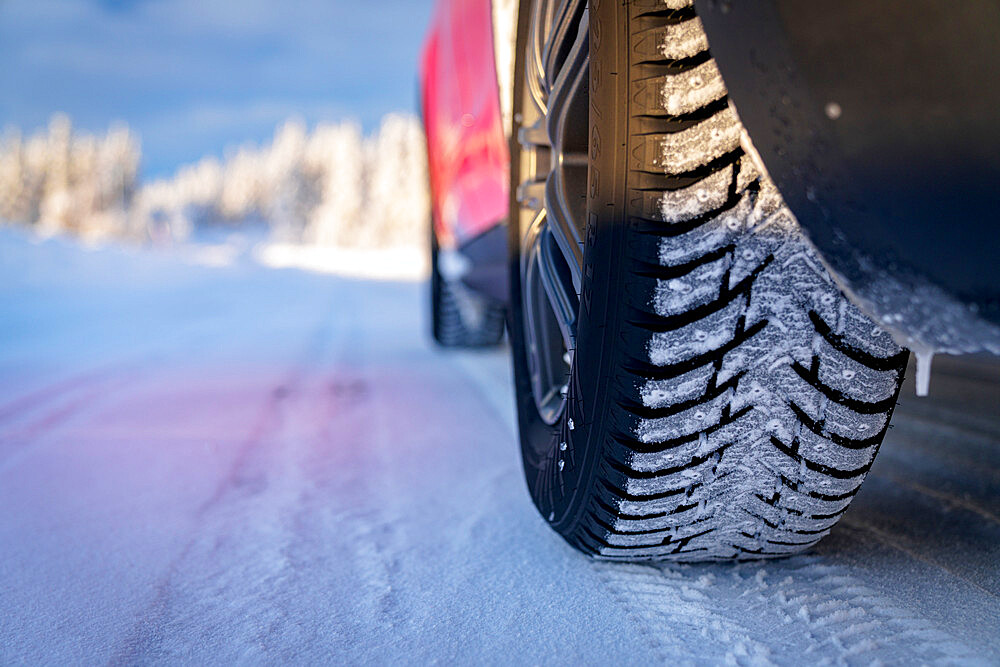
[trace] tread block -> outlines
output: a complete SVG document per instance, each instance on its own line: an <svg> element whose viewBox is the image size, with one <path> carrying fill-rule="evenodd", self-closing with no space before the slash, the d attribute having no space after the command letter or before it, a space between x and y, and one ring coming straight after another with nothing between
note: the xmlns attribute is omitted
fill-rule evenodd
<svg viewBox="0 0 1000 667"><path fill-rule="evenodd" d="M696 56L700 53L708 50L708 41L700 20L696 17L679 23L669 23L633 33L630 44L630 53L633 63L667 60L682 60Z"/></svg>
<svg viewBox="0 0 1000 667"><path fill-rule="evenodd" d="M708 60L693 67L660 76L636 80L632 82L632 106L630 111L634 115L665 115L669 117L677 117L699 112L706 106L727 96L727 91L717 66L713 60Z"/></svg>
<svg viewBox="0 0 1000 667"><path fill-rule="evenodd" d="M737 325L743 316L746 302L742 299L736 299L705 317L673 330L653 334L647 343L648 359L653 365L660 366L677 365L690 358L701 356L723 348L726 344L734 339Z"/></svg>
<svg viewBox="0 0 1000 667"><path fill-rule="evenodd" d="M657 172L674 175L684 175L740 149L741 128L735 113L729 106L714 115L683 130L669 133L658 133L635 136L630 143L629 168L638 171Z"/></svg>

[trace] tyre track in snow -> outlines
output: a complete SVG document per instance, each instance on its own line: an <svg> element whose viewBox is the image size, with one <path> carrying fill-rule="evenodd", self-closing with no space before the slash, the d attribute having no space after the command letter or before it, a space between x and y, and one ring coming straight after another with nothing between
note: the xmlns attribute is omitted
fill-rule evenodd
<svg viewBox="0 0 1000 667"><path fill-rule="evenodd" d="M758 664L767 664L770 651L766 645L752 637L749 629L733 616L719 613L709 595L714 594L713 574L686 576L672 569L663 569L652 565L602 562L595 562L594 566L599 572L619 603L642 629L653 649L664 663L691 664L703 661L736 664L745 659Z"/></svg>
<svg viewBox="0 0 1000 667"><path fill-rule="evenodd" d="M106 360L86 370L76 372L10 399L0 406L0 474L16 465L25 457L40 452L51 440L45 439L48 434L114 399L120 393L159 365L163 366L171 355L176 355L209 338L214 322L201 321L180 326L130 349L112 359Z"/></svg>
<svg viewBox="0 0 1000 667"><path fill-rule="evenodd" d="M52 437L78 420L89 418L95 410L110 403L145 375L149 366L163 357L161 352L109 363L97 369L79 374L27 394L10 402L0 410L0 475L13 468L27 457L39 454L47 447L58 444L58 440Z"/></svg>
<svg viewBox="0 0 1000 667"><path fill-rule="evenodd" d="M377 397L379 379L372 367L369 336L364 330L366 305L353 293L344 293L335 316L338 342L336 360L323 371L317 391L322 395L319 426L304 462L309 481L300 509L294 520L297 548L292 552L297 571L321 575L314 590L309 576L300 582L300 595L315 596L317 609L329 608L330 590L322 590L324 572L333 578L346 577L352 580L353 599L340 601L345 608L330 616L311 620L312 635L330 646L329 660L341 659L358 637L377 631L391 634L396 598L399 545L396 538L399 517L392 514L384 502L377 502L387 494L381 487L388 464L384 423L393 416L382 412Z"/></svg>
<svg viewBox="0 0 1000 667"><path fill-rule="evenodd" d="M827 557L804 555L780 562L682 566L605 563L598 564L619 599L645 627L653 645L666 662L697 663L705 659L732 664L795 664L803 659L820 664L848 664L852 662L970 660L974 657L963 645L931 623L863 584L846 568L830 564Z"/></svg>
<svg viewBox="0 0 1000 667"><path fill-rule="evenodd" d="M175 326L162 332L156 337L131 345L120 353L90 364L86 368L74 370L57 379L42 383L38 386L5 399L0 405L0 427L8 422L37 412L74 394L93 389L124 374L153 366L157 361L161 362L172 353L182 352L189 349L199 341L209 339L218 323L211 318L199 321L179 323ZM15 384L22 380L12 377L5 381Z"/></svg>
<svg viewBox="0 0 1000 667"><path fill-rule="evenodd" d="M372 488L380 479L376 472L385 468L385 454L370 390L370 381L358 343L365 338L356 319L343 314L357 311L351 294L339 294L334 309L316 325L300 359L268 397L252 433L234 460L230 473L199 509L200 523L157 587L157 595L113 660L117 664L140 662L198 662L204 658L207 644L220 647L211 658L219 662L298 661L305 650L313 660L333 661L353 643L375 630L390 633L394 607L393 580L395 567L394 520L386 517L383 506L363 500L378 495ZM330 591L332 580L346 575L357 596L336 601L338 611L329 617L315 611L331 610Z"/></svg>
<svg viewBox="0 0 1000 667"><path fill-rule="evenodd" d="M928 617L918 609L865 583L872 575L843 562L837 553L812 553L784 560L696 565L638 564L590 561L614 598L648 639L651 648L665 664L697 664L708 660L733 664L797 664L803 659L820 664L863 664L883 662L989 664L989 647L970 648L968 637L956 638L937 619ZM856 540L877 540L901 552L908 560L931 564L952 577L957 574L900 544L900 538L861 523L864 510L852 510L836 534L851 533ZM481 387L499 380L488 374L467 357L460 357L456 364ZM880 480L876 469L868 485L882 483L909 488L914 484L898 484L890 475ZM516 430L510 409L497 402L493 408ZM949 499L953 503L976 513L974 501ZM963 582L994 598L996 593L962 577ZM976 438L983 429L979 428L961 433ZM995 517L981 510L978 514L995 524ZM512 390L498 385L491 393ZM981 428L981 420L968 421Z"/></svg>
<svg viewBox="0 0 1000 667"><path fill-rule="evenodd" d="M222 661L252 659L254 649L265 650L268 631L287 624L281 604L274 604L274 592L280 590L290 575L289 549L294 539L288 514L294 514L305 490L301 458L303 447L310 445L316 423L309 405L315 397L322 397L315 370L331 340L329 312L309 331L300 356L283 379L266 393L249 434L233 459L230 470L197 510L197 524L188 541L166 569L145 612L136 621L132 631L118 647L111 662L128 665L137 662L191 660L202 654L205 642L218 644L224 636L246 642L243 655L215 656ZM343 338L333 337L335 344L344 345Z"/></svg>
<svg viewBox="0 0 1000 667"><path fill-rule="evenodd" d="M47 435L70 422L84 411L89 411L108 401L112 395L128 385L140 372L134 367L121 367L112 371L89 377L87 383L63 387L60 391L39 396L44 406L36 406L29 416L11 411L7 422L0 420L0 474L16 465L25 457L41 451L51 441L44 439Z"/></svg>
<svg viewBox="0 0 1000 667"><path fill-rule="evenodd" d="M48 384L9 400L0 407L0 452L4 444L13 441L33 441L48 430L65 422L81 410L92 405L95 400L119 389L140 374L143 368L148 366L157 359L158 355L149 354L141 356L115 360Z"/></svg>
<svg viewBox="0 0 1000 667"><path fill-rule="evenodd" d="M0 406L0 425L13 418L22 416L26 413L34 412L58 401L68 394L74 394L83 389L92 389L94 384L99 384L106 381L120 370L120 364L114 363L103 367L78 373L33 390L9 400Z"/></svg>

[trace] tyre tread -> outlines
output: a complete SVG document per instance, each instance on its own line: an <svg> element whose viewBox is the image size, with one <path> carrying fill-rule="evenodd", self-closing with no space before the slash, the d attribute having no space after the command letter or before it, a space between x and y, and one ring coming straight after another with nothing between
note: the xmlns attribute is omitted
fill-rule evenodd
<svg viewBox="0 0 1000 667"><path fill-rule="evenodd" d="M630 39L632 128L627 161L630 182L625 269L630 274L620 330L624 359L612 380L619 389L610 409L609 429L588 501L575 524L561 528L566 539L584 551L610 560L718 560L785 556L813 546L841 518L870 468L887 430L909 354L883 339L867 342L856 323L866 322L827 276L773 186L744 152L745 135L724 91L711 91L696 105L682 91L700 73L717 72L704 37L690 1L636 0L628 4L634 31ZM721 327L716 345L657 364L651 349L693 329ZM682 312L665 312L655 296L684 282L712 275L716 289L714 299L685 301ZM655 405L644 404L644 389L684 377L705 384L696 395ZM790 279L821 296L802 296L788 319L770 312L782 281ZM784 328L801 344L782 365L767 355ZM828 412L849 425L882 422L872 435L847 432L826 419ZM867 384L834 386L820 375L838 372L845 377L863 374ZM704 420L693 433L682 425L691 415ZM761 399L754 399L753 383L771 383ZM681 95L672 106L656 88ZM676 207L683 198L702 200L700 206ZM768 413L781 423L772 433Z"/></svg>

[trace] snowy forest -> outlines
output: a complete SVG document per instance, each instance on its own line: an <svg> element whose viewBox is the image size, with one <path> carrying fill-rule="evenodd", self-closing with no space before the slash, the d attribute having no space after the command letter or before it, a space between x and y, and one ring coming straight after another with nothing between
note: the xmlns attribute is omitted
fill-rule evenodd
<svg viewBox="0 0 1000 667"><path fill-rule="evenodd" d="M246 230L260 231L274 243L350 248L412 247L425 241L428 205L424 139L418 120L408 115L386 115L377 131L367 137L357 123L318 124L310 130L300 121L288 121L277 129L269 146L242 146L228 152L222 160L210 156L179 169L172 178L143 182L141 178L141 146L139 137L124 125L113 126L102 136L75 131L67 115L55 115L46 129L25 138L18 130L8 129L0 141L0 221L31 226L42 234L70 233L90 240L123 239L162 245L197 240L202 232Z"/></svg>

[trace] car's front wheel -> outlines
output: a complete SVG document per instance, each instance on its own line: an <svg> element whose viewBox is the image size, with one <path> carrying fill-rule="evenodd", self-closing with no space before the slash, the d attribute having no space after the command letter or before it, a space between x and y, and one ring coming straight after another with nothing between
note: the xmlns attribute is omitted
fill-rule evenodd
<svg viewBox="0 0 1000 667"><path fill-rule="evenodd" d="M808 547L823 537L843 514L870 467L888 426L907 358L887 334L848 301L823 266L769 179L757 165L690 1L683 0L538 0L521 2L515 75L511 226L511 332L524 469L533 500L549 524L579 550L609 558L696 560L786 555Z"/></svg>

